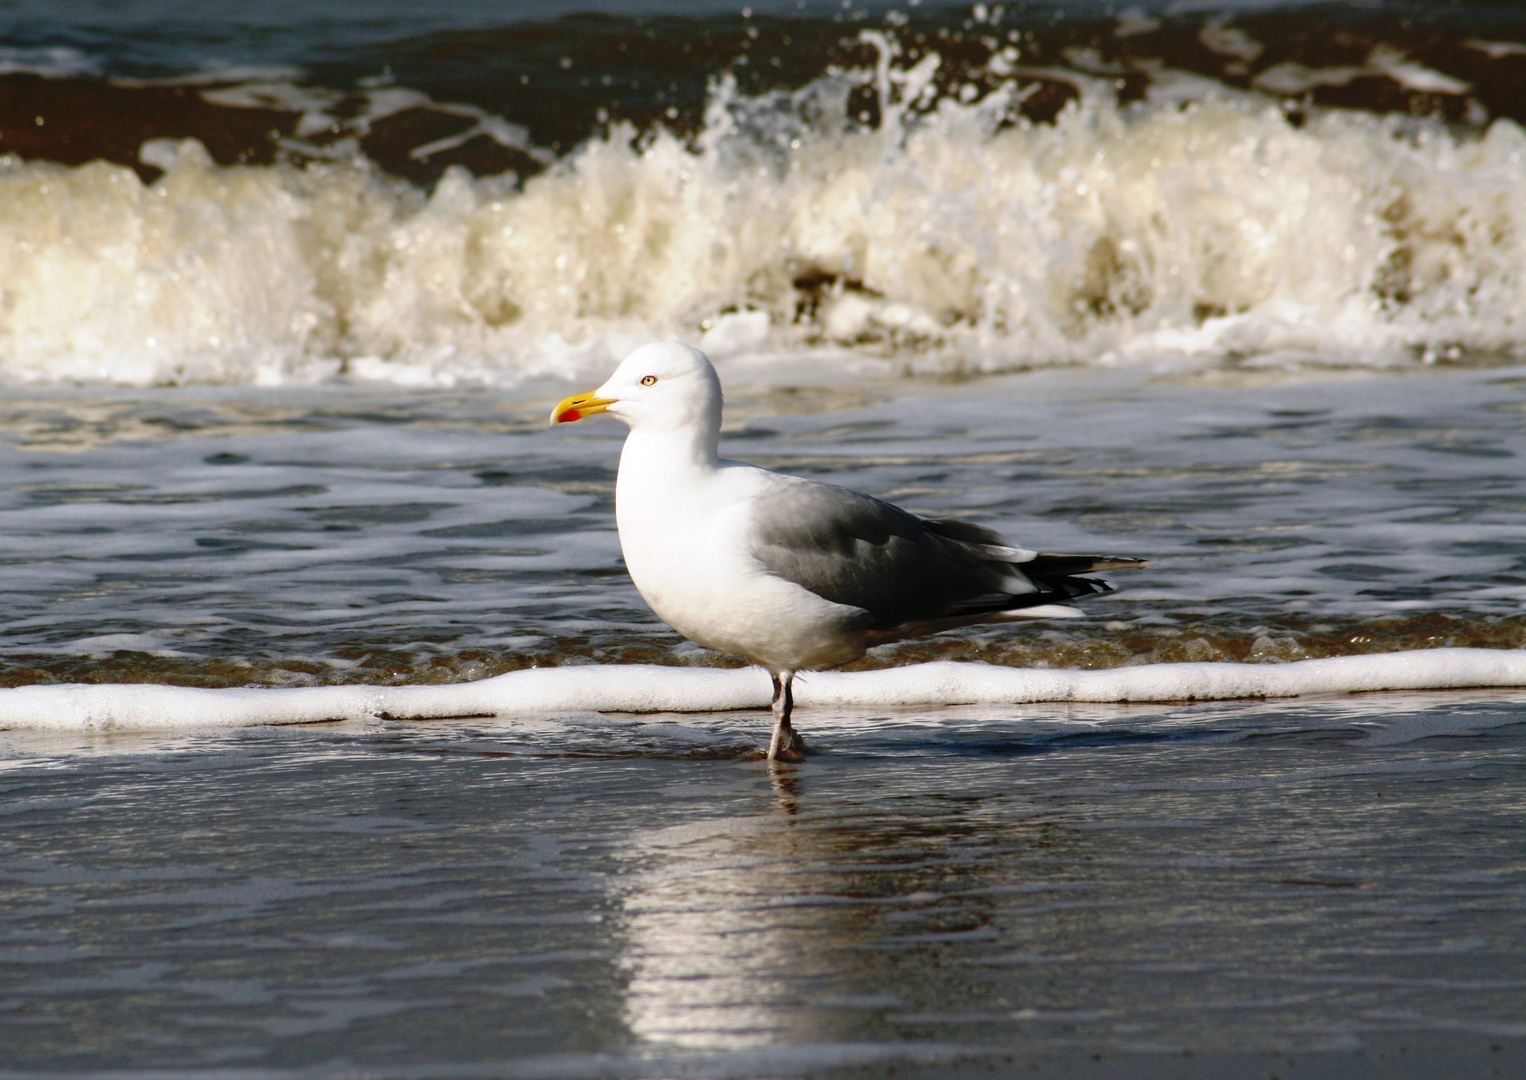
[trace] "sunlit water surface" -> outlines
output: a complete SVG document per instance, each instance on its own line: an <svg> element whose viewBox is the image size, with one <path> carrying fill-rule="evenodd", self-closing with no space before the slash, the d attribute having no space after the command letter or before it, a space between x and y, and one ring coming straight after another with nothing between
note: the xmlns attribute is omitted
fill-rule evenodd
<svg viewBox="0 0 1526 1080"><path fill-rule="evenodd" d="M0 584L8 615L0 640L0 681L152 681L200 684L453 681L536 664L598 661L731 662L688 645L655 620L624 574L611 499L623 425L605 418L546 430L545 412L569 387L551 382L517 394L219 389L15 392L0 409ZM1436 645L1526 647L1526 571L1520 539L1526 526L1526 376L1517 367L1409 375L1229 376L1058 371L945 384L844 373L767 361L722 365L731 397L722 451L764 466L849 485L931 515L973 517L1033 549L1149 556L1151 568L1116 576L1120 594L1089 604L1090 622L965 631L879 651L867 664L945 657L1073 668L1159 660L1273 660Z"/></svg>

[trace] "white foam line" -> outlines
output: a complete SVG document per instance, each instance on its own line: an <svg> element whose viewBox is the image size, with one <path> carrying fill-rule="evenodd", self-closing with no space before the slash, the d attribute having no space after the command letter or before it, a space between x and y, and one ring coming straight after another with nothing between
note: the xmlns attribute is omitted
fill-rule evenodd
<svg viewBox="0 0 1526 1080"><path fill-rule="evenodd" d="M519 671L475 682L451 685L201 689L142 684L44 685L0 690L0 730L21 728L72 731L188 730L383 718L410 719L544 715L569 712L703 712L766 707L769 681L759 669L725 670L636 665L587 666ZM800 708L1065 702L1163 702L1295 697L1300 695L1526 686L1526 651L1453 648L1310 660L1284 664L1192 663L1148 665L1092 671L1019 669L975 663L937 662L861 673L807 673L797 680L796 700Z"/></svg>
<svg viewBox="0 0 1526 1080"><path fill-rule="evenodd" d="M821 673L802 676L795 699L803 705L871 706L881 704L983 704L1057 702L1170 702L1292 697L1315 694L1341 694L1388 690L1423 690L1526 686L1526 650L1447 648L1308 660L1282 664L1251 664L1220 662L1157 664L1089 671L1020 669L981 664L941 662L857 674Z"/></svg>

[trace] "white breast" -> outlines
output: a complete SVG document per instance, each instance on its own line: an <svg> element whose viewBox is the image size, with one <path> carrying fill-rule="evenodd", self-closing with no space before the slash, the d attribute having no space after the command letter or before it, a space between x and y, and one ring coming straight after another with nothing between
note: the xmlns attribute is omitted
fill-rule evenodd
<svg viewBox="0 0 1526 1080"><path fill-rule="evenodd" d="M617 522L626 565L639 591L655 612L678 632L707 647L741 656L776 671L811 669L846 664L864 653L857 634L848 631L859 610L832 603L772 573L751 554L748 534L750 500L772 476L760 469L729 462L711 468L675 468L672 457L642 454L641 440L632 438L623 452L617 489Z"/></svg>

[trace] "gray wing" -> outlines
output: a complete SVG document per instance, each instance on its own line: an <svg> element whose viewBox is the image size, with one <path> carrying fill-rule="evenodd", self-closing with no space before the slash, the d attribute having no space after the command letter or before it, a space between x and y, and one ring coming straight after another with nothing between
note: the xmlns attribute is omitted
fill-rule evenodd
<svg viewBox="0 0 1526 1080"><path fill-rule="evenodd" d="M888 632L903 627L970 622L998 613L1112 591L1105 581L1072 576L1087 571L1140 565L1141 560L1040 554L1011 548L993 531L964 521L921 518L886 502L837 486L788 478L754 502L755 555L773 573L833 602L863 609L869 616L863 629Z"/></svg>

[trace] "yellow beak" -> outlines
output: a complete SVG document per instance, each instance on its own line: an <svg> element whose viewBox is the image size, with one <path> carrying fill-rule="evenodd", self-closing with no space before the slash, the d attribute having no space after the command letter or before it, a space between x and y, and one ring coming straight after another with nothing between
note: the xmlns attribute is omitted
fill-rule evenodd
<svg viewBox="0 0 1526 1080"><path fill-rule="evenodd" d="M559 402L551 412L549 424L573 422L594 414L605 412L609 405L616 403L617 399L605 399L596 397L591 392L569 396Z"/></svg>

